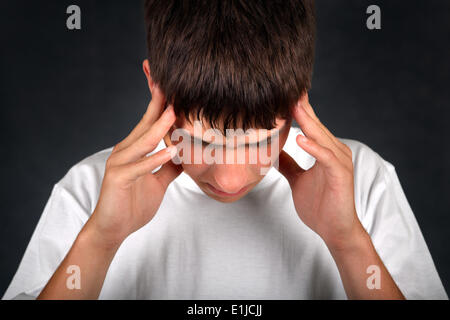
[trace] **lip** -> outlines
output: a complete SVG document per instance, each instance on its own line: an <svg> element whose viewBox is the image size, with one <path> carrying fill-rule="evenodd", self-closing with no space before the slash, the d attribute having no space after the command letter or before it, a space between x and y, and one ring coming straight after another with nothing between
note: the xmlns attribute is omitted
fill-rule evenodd
<svg viewBox="0 0 450 320"><path fill-rule="evenodd" d="M208 183L206 183L206 184L211 191L216 194L223 197L232 197L240 195L246 192L248 188L248 186L246 186L239 190L238 192L234 193L227 193L220 190L219 190L210 184Z"/></svg>

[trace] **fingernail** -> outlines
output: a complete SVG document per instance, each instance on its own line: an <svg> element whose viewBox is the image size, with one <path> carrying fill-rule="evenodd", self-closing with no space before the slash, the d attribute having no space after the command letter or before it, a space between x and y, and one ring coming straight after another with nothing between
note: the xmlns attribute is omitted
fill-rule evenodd
<svg viewBox="0 0 450 320"><path fill-rule="evenodd" d="M174 109L172 104L169 104L167 108L166 107L166 112L171 113L169 112L173 111L173 109Z"/></svg>
<svg viewBox="0 0 450 320"><path fill-rule="evenodd" d="M175 146L170 146L166 148L166 152L170 154L171 158L173 158L177 153L177 147Z"/></svg>
<svg viewBox="0 0 450 320"><path fill-rule="evenodd" d="M301 142L304 143L308 143L308 139L304 136L302 135L300 135L298 136Z"/></svg>
<svg viewBox="0 0 450 320"><path fill-rule="evenodd" d="M173 109L174 109L172 104L171 104L165 109L164 113L166 117L170 117L173 113Z"/></svg>

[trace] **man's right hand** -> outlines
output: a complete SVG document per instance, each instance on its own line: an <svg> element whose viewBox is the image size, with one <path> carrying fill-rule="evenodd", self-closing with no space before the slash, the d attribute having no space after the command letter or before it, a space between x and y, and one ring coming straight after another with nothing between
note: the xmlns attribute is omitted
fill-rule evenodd
<svg viewBox="0 0 450 320"><path fill-rule="evenodd" d="M91 217L85 225L95 236L100 245L111 247L119 246L126 237L146 224L153 218L159 207L168 186L181 172L182 168L169 160L176 154L176 146L171 146L149 156L145 156L154 150L169 130L175 121L175 115L171 104L164 111L165 98L160 89L155 85L152 91L152 99L145 114L140 122L126 138L115 146L107 161L98 203ZM162 165L161 169L155 173L151 172Z"/></svg>

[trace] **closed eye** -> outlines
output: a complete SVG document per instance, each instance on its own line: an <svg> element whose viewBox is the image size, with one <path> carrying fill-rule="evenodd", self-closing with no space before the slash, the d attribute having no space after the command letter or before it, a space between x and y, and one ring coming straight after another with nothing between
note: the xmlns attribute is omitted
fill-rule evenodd
<svg viewBox="0 0 450 320"><path fill-rule="evenodd" d="M191 141L195 143L201 143L202 145L202 147L206 147L213 144L214 148L222 147L225 145L221 145L212 143L199 139L198 139L195 137L191 137ZM256 141L258 142L248 143L244 144L245 148L249 148L262 147L260 146L265 145L264 143L264 141ZM271 141L271 137L268 137L267 140L266 145L270 145Z"/></svg>

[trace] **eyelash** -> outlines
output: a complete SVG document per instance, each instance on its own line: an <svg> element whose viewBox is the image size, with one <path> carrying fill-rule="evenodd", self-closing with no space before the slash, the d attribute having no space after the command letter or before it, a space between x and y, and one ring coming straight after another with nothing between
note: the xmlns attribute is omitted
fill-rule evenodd
<svg viewBox="0 0 450 320"><path fill-rule="evenodd" d="M260 147L261 143L262 142L258 142L254 143L246 144L245 147L248 148ZM208 142L202 141L202 147L206 147L210 145ZM271 141L271 140L269 137L267 144L268 145L270 145Z"/></svg>

